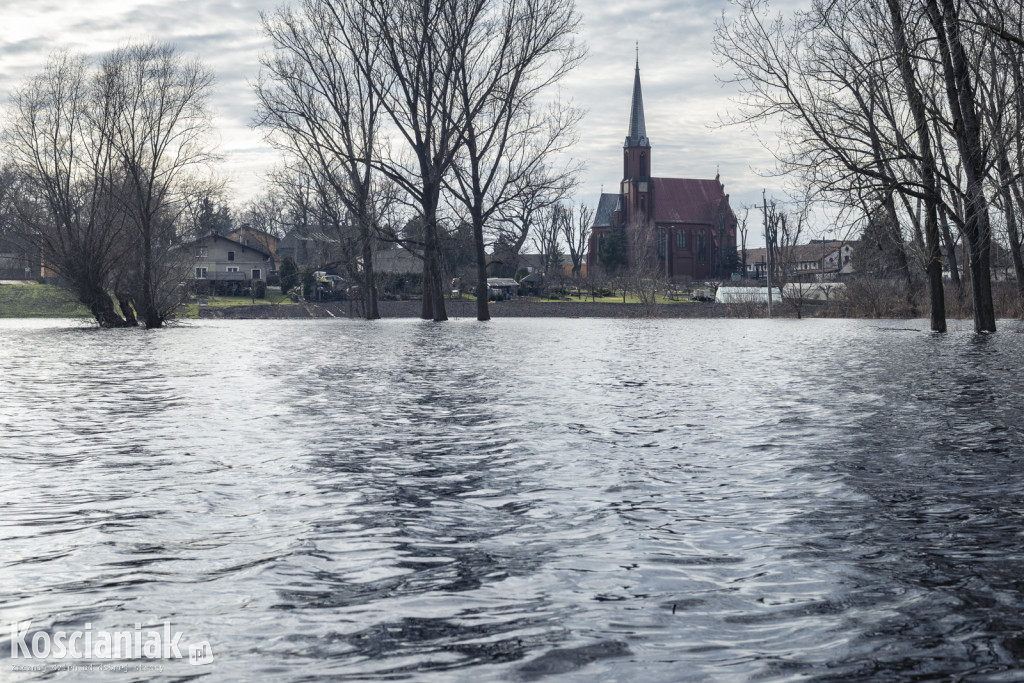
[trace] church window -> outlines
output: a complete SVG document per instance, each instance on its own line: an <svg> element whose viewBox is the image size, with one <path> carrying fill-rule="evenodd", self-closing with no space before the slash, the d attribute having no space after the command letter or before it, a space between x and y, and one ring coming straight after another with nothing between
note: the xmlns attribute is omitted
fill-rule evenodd
<svg viewBox="0 0 1024 683"><path fill-rule="evenodd" d="M678 230L676 233L676 249L682 250L686 248L686 235L684 230Z"/></svg>
<svg viewBox="0 0 1024 683"><path fill-rule="evenodd" d="M667 236L664 230L658 230L658 238L657 249L659 257L663 258L666 256L667 248Z"/></svg>
<svg viewBox="0 0 1024 683"><path fill-rule="evenodd" d="M706 239L703 231L696 231L696 241L697 261L703 263L706 259Z"/></svg>

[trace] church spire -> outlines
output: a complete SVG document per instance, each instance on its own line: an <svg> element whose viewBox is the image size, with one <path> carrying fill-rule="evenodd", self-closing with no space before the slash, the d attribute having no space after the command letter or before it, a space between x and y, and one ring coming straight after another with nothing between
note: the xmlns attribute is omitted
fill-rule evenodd
<svg viewBox="0 0 1024 683"><path fill-rule="evenodd" d="M630 118L629 131L625 143L625 147L635 147L640 146L649 147L650 143L646 135L646 131L639 69L638 50L638 45Z"/></svg>

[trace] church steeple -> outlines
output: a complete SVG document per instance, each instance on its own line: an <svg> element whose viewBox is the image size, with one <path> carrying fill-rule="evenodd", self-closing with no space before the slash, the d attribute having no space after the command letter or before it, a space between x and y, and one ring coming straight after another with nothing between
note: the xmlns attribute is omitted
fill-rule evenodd
<svg viewBox="0 0 1024 683"><path fill-rule="evenodd" d="M650 147L646 132L639 68L638 55L637 53L630 117L629 130L624 147Z"/></svg>
<svg viewBox="0 0 1024 683"><path fill-rule="evenodd" d="M624 149L624 180L633 179L650 179L650 142L647 137L639 69L638 46L637 51L628 135L625 140Z"/></svg>

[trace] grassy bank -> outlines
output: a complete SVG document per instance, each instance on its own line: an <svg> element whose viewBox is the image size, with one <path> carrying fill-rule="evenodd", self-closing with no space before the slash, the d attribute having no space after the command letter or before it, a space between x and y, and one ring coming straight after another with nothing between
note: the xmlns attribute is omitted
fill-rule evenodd
<svg viewBox="0 0 1024 683"><path fill-rule="evenodd" d="M229 296L205 297L189 302L178 310L174 317L181 319L196 319L200 317L199 309L230 307L257 307L271 305L296 305L288 296L281 294L279 290L268 288L265 299L253 299L247 296Z"/></svg>
<svg viewBox="0 0 1024 683"><path fill-rule="evenodd" d="M0 318L43 318L47 317L66 318L90 317L89 311L77 301L73 294L65 289L53 285L31 284L12 284L10 285L0 285Z"/></svg>
<svg viewBox="0 0 1024 683"><path fill-rule="evenodd" d="M21 284L0 285L0 318L67 318L90 317L89 311L77 301L72 293L57 285ZM268 290L266 299L255 299L255 305L250 297L207 297L199 301L193 301L180 308L176 313L175 318L198 319L200 307L205 308L280 305L295 305L290 299L276 290Z"/></svg>

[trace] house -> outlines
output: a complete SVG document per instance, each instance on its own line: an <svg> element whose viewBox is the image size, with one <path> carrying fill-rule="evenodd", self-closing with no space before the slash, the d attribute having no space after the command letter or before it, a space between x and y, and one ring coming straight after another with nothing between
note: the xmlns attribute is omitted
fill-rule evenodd
<svg viewBox="0 0 1024 683"><path fill-rule="evenodd" d="M261 249L276 258L278 246L280 238L270 233L254 228L249 223L244 223L241 227L232 231L227 233L226 237L235 241L245 246L249 246Z"/></svg>
<svg viewBox="0 0 1024 683"><path fill-rule="evenodd" d="M41 266L38 247L33 247L30 241L15 234L0 234L0 280L33 280L41 277Z"/></svg>
<svg viewBox="0 0 1024 683"><path fill-rule="evenodd" d="M488 298L498 300L509 299L518 295L519 283L515 280L511 278L487 278L488 294Z"/></svg>
<svg viewBox="0 0 1024 683"><path fill-rule="evenodd" d="M785 267L788 279L800 281L824 281L837 279L841 276L854 272L853 257L856 244L852 242L819 240L812 240L810 243L777 249L777 257ZM746 249L746 269L743 276L752 279L765 279L767 269L765 248Z"/></svg>
<svg viewBox="0 0 1024 683"><path fill-rule="evenodd" d="M620 265L632 267L643 261L654 271L676 281L699 280L729 275L733 269L736 240L736 219L718 174L713 179L664 178L652 176L651 144L646 132L638 61L635 71L629 127L623 150L623 174L618 193L601 193L595 213L587 259L588 270L600 264L610 268ZM614 258L610 255L613 250L619 254Z"/></svg>
<svg viewBox="0 0 1024 683"><path fill-rule="evenodd" d="M276 256L282 259L289 256L299 265L309 265L318 266L339 261L341 241L329 236L323 232L306 227L292 229L279 241L276 247Z"/></svg>
<svg viewBox="0 0 1024 683"><path fill-rule="evenodd" d="M252 280L265 279L274 267L274 259L270 253L256 247L244 245L236 241L220 235L210 234L185 246L193 252L194 265L193 279L198 286L217 294L238 294L249 285Z"/></svg>

